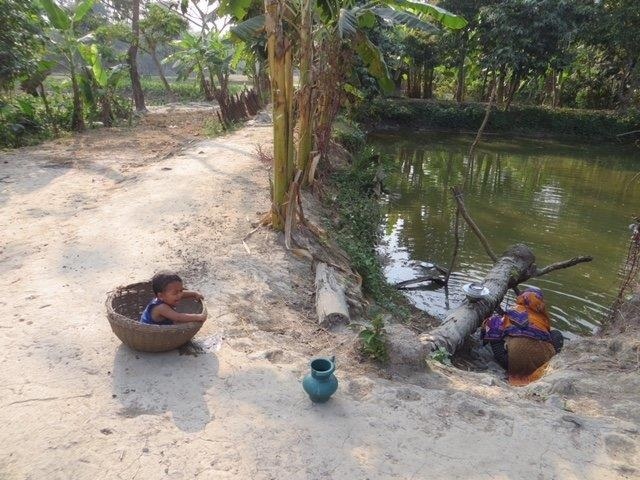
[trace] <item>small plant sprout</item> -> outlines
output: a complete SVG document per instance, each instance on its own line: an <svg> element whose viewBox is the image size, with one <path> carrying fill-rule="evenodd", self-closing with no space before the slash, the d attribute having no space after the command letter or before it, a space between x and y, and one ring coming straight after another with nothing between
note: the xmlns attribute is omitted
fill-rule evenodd
<svg viewBox="0 0 640 480"><path fill-rule="evenodd" d="M385 337L384 322L381 316L377 315L372 319L371 326L363 329L359 334L359 336L362 341L362 352L366 355L382 363L386 362L388 359L388 354Z"/></svg>
<svg viewBox="0 0 640 480"><path fill-rule="evenodd" d="M451 358L451 354L443 347L438 347L435 351L431 353L431 358L436 361L445 365L452 366Z"/></svg>

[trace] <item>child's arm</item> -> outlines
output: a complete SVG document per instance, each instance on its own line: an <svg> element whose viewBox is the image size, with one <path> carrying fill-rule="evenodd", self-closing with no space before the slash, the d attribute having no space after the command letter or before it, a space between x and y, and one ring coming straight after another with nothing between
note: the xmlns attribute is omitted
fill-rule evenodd
<svg viewBox="0 0 640 480"><path fill-rule="evenodd" d="M194 298L199 300L203 300L204 299L203 295L196 291L194 291L184 290L182 293L182 297L185 298Z"/></svg>
<svg viewBox="0 0 640 480"><path fill-rule="evenodd" d="M206 320L207 316L206 313L200 314L193 314L181 313L174 310L166 304L159 304L154 308L153 313L165 318L174 322L175 323L202 322Z"/></svg>

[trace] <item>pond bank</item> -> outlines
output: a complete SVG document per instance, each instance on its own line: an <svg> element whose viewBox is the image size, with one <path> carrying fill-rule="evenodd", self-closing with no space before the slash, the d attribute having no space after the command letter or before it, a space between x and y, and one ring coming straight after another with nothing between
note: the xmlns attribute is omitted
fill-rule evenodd
<svg viewBox="0 0 640 480"><path fill-rule="evenodd" d="M601 111L565 109L512 105L508 112L494 106L484 134L505 134L522 135L528 137L572 137L582 140L633 143L638 137L631 135L619 137L617 136L638 129L640 125L640 113L632 111L625 114ZM352 118L362 123L368 129L410 127L414 130L427 129L454 132L475 133L478 129L486 112L486 105L478 103L468 103L458 104L453 102L398 98L378 98L368 102L362 102L351 114Z"/></svg>
<svg viewBox="0 0 640 480"><path fill-rule="evenodd" d="M575 365L572 380L537 391L509 388L500 378L433 365L431 370L401 376L361 362L352 349L353 334L318 329L313 308L313 282L308 264L283 250L281 235L261 228L246 241L250 254L241 242L269 203L267 170L254 156L255 145L270 145L270 128L251 125L219 139L166 146L165 135L178 130L170 113L153 123L167 129L154 134L143 127L104 134L94 132L0 155L2 190L0 208L3 236L0 285L12 294L2 300L6 320L0 327L0 387L3 454L0 458L0 477L94 480L119 478L312 479L415 479L524 478L601 479L632 478L638 475L640 422L630 408L640 411L633 374L638 377L625 343L602 361ZM115 286L145 279L160 267L174 268L206 296L210 317L197 337L203 342L222 333L222 348L193 357L172 352L157 355L136 353L122 346L110 331L103 306L107 292ZM312 405L299 385L312 355L336 353L340 388L326 405ZM615 397L604 391L593 395L580 379L618 386L618 379L625 382ZM610 344L601 342L604 355Z"/></svg>

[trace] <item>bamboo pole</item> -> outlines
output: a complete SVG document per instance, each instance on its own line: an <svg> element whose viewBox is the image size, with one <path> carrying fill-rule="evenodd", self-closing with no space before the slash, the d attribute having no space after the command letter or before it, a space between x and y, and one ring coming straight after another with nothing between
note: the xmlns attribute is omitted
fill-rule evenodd
<svg viewBox="0 0 640 480"><path fill-rule="evenodd" d="M448 288L449 279L454 269L458 254L459 244L459 227L460 209L459 205L456 209L456 212L454 228L454 248L451 261L447 272L445 277L444 284Z"/></svg>

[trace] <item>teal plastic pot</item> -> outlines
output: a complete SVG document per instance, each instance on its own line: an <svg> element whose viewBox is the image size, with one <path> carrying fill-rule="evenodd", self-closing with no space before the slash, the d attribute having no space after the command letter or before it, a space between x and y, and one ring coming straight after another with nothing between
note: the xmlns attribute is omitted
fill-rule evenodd
<svg viewBox="0 0 640 480"><path fill-rule="evenodd" d="M305 376L303 380L303 388L310 398L315 403L324 403L334 394L338 387L338 381L334 374L335 368L335 357L328 358L324 357L319 357L311 360L310 365L310 373Z"/></svg>

